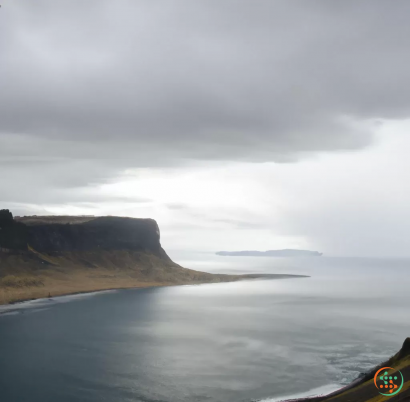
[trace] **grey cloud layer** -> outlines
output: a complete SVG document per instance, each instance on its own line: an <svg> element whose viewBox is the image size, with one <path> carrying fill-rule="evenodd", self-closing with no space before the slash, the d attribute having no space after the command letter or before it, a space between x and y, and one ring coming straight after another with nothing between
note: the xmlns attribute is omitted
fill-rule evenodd
<svg viewBox="0 0 410 402"><path fill-rule="evenodd" d="M162 1L57 1L5 0L0 12L0 158L18 176L23 166L31 165L43 173L44 181L53 184L53 168L62 185L84 185L114 176L124 168L179 164L182 159L209 159L263 161L292 161L307 152L360 148L372 142L371 125L362 125L365 120L410 117L410 79L408 73L410 41L410 4L407 0L385 1L310 1L234 0ZM40 163L52 164L55 168L41 167Z"/></svg>

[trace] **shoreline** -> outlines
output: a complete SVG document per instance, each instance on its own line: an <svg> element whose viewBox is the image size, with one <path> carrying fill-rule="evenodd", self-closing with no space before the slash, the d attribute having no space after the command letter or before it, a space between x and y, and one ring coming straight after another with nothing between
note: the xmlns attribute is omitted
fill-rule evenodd
<svg viewBox="0 0 410 402"><path fill-rule="evenodd" d="M105 287L94 289L93 288L75 291L59 291L53 292L49 290L50 297L47 296L31 297L17 299L6 302L0 301L0 306L11 306L37 300L44 300L67 296L71 296L83 294L93 294L106 291L111 291L127 289L138 289L158 287L178 286L211 284L228 283L246 280L272 280L300 278L307 278L311 276L303 275L280 274L246 274L242 275L227 275L230 279L223 281L210 281L188 282L175 283L169 282L143 282L133 285L129 285L109 287ZM223 274L214 274L217 275L225 275ZM27 291L31 290L29 287Z"/></svg>
<svg viewBox="0 0 410 402"><path fill-rule="evenodd" d="M173 285L152 285L150 286L139 286L127 288L111 288L95 290L84 291L80 291L69 293L64 293L48 297L31 298L15 300L10 302L6 304L0 304L0 306L10 306L27 303L27 302L39 300L51 300L62 297L72 296L86 294L93 294L112 291L130 289L140 289L154 287L169 286ZM174 286L180 286L179 284Z"/></svg>

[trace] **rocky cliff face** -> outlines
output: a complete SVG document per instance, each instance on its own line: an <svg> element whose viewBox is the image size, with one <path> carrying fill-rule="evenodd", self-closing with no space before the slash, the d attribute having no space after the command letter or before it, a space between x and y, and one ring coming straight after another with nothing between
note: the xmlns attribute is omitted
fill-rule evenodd
<svg viewBox="0 0 410 402"><path fill-rule="evenodd" d="M64 217L34 217L13 219L12 214L7 210L1 210L0 215L0 247L5 249L18 250L24 250L33 249L38 252L42 253L102 250L127 250L148 252L164 259L170 259L161 246L159 229L155 220L149 219L140 219L117 217L90 217L83 219Z"/></svg>
<svg viewBox="0 0 410 402"><path fill-rule="evenodd" d="M138 219L114 217L100 217L84 223L76 224L45 224L28 226L28 242L29 246L40 252L67 251L110 250L123 250L146 251L161 257L166 257L166 252L161 248L159 229L157 223L151 219Z"/></svg>
<svg viewBox="0 0 410 402"><path fill-rule="evenodd" d="M0 248L4 250L27 250L27 227L23 223L17 222L13 219L12 213L8 210L0 210Z"/></svg>

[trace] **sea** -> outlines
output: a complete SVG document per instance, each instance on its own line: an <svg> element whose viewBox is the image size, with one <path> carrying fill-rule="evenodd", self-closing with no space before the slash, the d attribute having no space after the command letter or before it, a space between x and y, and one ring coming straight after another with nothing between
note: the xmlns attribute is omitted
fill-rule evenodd
<svg viewBox="0 0 410 402"><path fill-rule="evenodd" d="M410 260L330 257L286 258L262 257L225 257L207 253L191 253L174 251L169 254L177 262L186 267L216 273L243 274L250 273L293 274L309 276L304 278L270 279L256 279L237 282L110 291L46 299L0 307L0 401L6 402L271 402L304 396L324 394L342 387L398 351L406 337L410 336Z"/></svg>

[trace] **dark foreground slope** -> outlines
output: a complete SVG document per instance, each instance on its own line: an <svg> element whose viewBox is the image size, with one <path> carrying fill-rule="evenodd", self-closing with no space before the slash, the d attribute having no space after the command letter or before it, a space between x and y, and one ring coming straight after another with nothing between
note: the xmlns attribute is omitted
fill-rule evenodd
<svg viewBox="0 0 410 402"><path fill-rule="evenodd" d="M0 304L18 300L79 292L118 288L228 281L240 279L239 277L227 275L215 275L183 268L172 261L161 246L158 224L153 219L139 219L115 217L27 217L14 219L9 210L1 210L0 215Z"/></svg>
<svg viewBox="0 0 410 402"><path fill-rule="evenodd" d="M387 361L376 367L360 379L357 380L348 386L340 390L326 396L321 397L297 399L292 401L299 402L323 402L327 401L338 402L380 402L384 401L395 402L401 402L410 401L410 338L406 338L400 351ZM403 376L404 380L404 384L401 390L398 394L391 396L385 396L381 395L375 386L374 381L374 376L379 369L384 367L390 367L395 369L396 371L390 371L388 375L393 375L399 370Z"/></svg>

